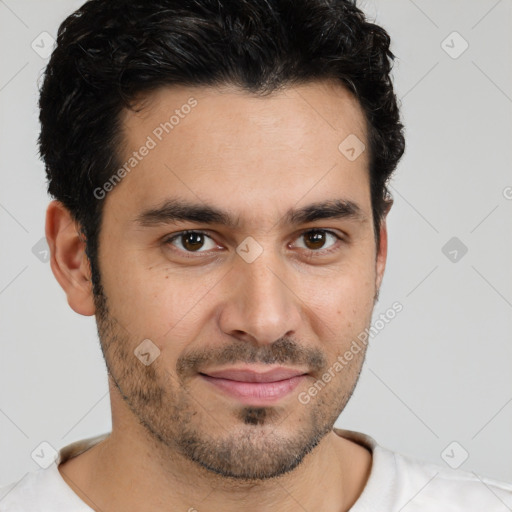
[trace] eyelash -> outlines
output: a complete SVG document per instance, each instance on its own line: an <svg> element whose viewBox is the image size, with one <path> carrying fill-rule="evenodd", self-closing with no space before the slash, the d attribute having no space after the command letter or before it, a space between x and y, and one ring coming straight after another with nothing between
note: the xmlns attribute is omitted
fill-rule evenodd
<svg viewBox="0 0 512 512"><path fill-rule="evenodd" d="M186 235L195 233L197 234L201 234L211 239L212 237L207 234L206 232L198 230L185 230L170 236L162 241L166 245L172 245L172 242L181 237ZM310 233L320 232L329 234L334 236L339 241L343 243L344 239L336 233L330 230L317 228L306 230L300 234L298 238L307 234ZM337 242L334 246L328 249L320 250L310 250L306 249L310 254L310 256L321 255L326 255L339 249ZM185 251L177 249L172 249L189 258L195 258L199 257L192 254L208 254L208 251L200 251L195 253L192 251Z"/></svg>

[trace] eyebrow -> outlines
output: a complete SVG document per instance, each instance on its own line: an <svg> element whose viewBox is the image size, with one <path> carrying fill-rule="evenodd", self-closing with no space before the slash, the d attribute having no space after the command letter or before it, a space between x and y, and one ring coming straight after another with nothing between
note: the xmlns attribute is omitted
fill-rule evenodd
<svg viewBox="0 0 512 512"><path fill-rule="evenodd" d="M235 218L230 212L207 204L198 204L176 199L169 199L159 206L145 210L136 217L135 222L144 227L151 227L174 222L185 221L196 223L224 225L232 229L239 227L239 218ZM361 207L351 200L341 199L334 199L325 201L313 203L297 209L292 208L288 210L278 223L286 225L297 225L324 219L345 219L357 221L363 223L368 219Z"/></svg>

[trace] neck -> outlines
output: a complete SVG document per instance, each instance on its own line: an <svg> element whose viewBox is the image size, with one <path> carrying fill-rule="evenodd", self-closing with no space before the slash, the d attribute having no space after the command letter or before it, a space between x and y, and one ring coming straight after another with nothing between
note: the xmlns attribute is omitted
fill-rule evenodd
<svg viewBox="0 0 512 512"><path fill-rule="evenodd" d="M228 512L241 510L262 512L279 510L285 512L300 509L330 512L348 511L360 495L369 476L371 465L371 454L367 449L332 432L326 435L315 449L306 456L300 465L293 470L277 478L255 481L243 481L222 477L173 452L152 439L141 425L135 436L132 430L115 428L107 439L82 454L60 465L59 470L62 476L79 497L95 510L107 510L111 512L134 512L142 509L163 512L181 510L205 512L221 510Z"/></svg>

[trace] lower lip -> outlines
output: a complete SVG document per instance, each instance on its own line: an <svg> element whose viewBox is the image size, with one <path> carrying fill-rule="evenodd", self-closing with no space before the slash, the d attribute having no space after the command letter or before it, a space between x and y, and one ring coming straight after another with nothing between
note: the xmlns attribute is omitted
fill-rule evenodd
<svg viewBox="0 0 512 512"><path fill-rule="evenodd" d="M230 396L236 398L241 402L253 405L265 405L276 402L290 393L305 379L306 375L299 375L291 378L273 382L243 382L220 378L216 378L200 374L202 378Z"/></svg>

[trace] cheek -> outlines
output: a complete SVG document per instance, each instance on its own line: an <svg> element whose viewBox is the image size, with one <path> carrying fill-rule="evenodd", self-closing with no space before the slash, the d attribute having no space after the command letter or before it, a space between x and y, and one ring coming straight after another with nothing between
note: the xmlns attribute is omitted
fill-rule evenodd
<svg viewBox="0 0 512 512"><path fill-rule="evenodd" d="M354 267L350 272L333 273L329 279L318 280L314 286L310 286L303 291L304 302L310 312L310 321L319 338L325 341L325 348L334 353L343 351L346 345L348 344L367 328L371 320L374 304L375 281L373 273L369 275L368 270L363 271Z"/></svg>
<svg viewBox="0 0 512 512"><path fill-rule="evenodd" d="M103 279L111 313L134 338L150 338L158 344L165 345L168 338L172 338L174 344L182 337L190 339L194 329L198 329L205 320L201 316L205 314L209 298L208 290L214 287L221 276L216 273L204 273L198 275L185 271L181 272L171 271L162 266L153 266L141 263L134 258L110 266L108 274Z"/></svg>
<svg viewBox="0 0 512 512"><path fill-rule="evenodd" d="M345 317L350 318L357 318L364 314L373 307L373 299L375 291L375 269L355 265L349 267L333 270L330 274L314 279L308 279L304 281L305 285L303 292L304 300L317 310L327 313L327 317L340 319Z"/></svg>

